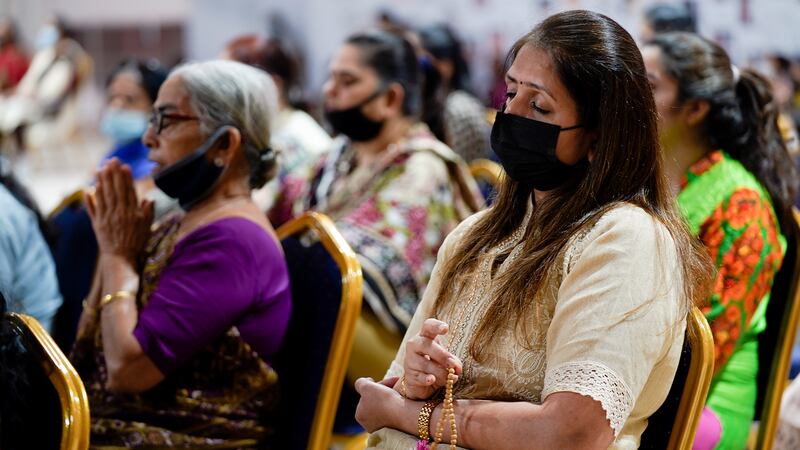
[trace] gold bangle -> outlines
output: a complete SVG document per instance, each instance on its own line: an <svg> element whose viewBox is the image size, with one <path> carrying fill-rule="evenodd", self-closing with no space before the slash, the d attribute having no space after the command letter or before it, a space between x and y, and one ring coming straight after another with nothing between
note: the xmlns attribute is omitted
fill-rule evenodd
<svg viewBox="0 0 800 450"><path fill-rule="evenodd" d="M430 400L422 406L419 414L418 421L418 425L419 439L427 442L430 438L430 418L432 413L439 402L438 400Z"/></svg>
<svg viewBox="0 0 800 450"><path fill-rule="evenodd" d="M103 297L100 301L97 308L98 310L102 310L106 305L114 301L124 298L131 297L136 297L133 293L129 291L119 291L112 294L108 294Z"/></svg>
<svg viewBox="0 0 800 450"><path fill-rule="evenodd" d="M405 377L406 376L402 375L399 381L400 385L399 392L403 398L408 398L407 391L407 389L405 381Z"/></svg>

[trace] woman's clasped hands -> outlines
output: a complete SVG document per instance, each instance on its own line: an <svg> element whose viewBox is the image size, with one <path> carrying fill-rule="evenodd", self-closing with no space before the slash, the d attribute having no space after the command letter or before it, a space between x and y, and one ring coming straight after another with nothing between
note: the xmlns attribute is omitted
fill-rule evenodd
<svg viewBox="0 0 800 450"><path fill-rule="evenodd" d="M130 168L113 157L97 173L94 191L85 193L85 202L97 239L100 257L108 256L121 257L134 266L150 235L150 230L153 220L153 202L149 200L138 200Z"/></svg>
<svg viewBox="0 0 800 450"><path fill-rule="evenodd" d="M404 361L404 374L401 378L391 377L377 383L369 378L361 378L356 381L355 387L361 397L356 413L356 420L370 432L380 428L392 425L392 419L396 416L394 408L402 406L402 397L412 400L426 400L431 398L437 391L445 386L450 368L454 369L456 376L462 375L462 362L443 345L441 341L449 332L449 325L432 317L424 322L419 334L406 341Z"/></svg>

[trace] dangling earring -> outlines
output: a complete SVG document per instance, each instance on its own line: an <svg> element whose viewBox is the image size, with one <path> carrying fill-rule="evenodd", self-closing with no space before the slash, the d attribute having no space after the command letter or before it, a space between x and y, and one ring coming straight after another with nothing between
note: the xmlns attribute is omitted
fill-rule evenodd
<svg viewBox="0 0 800 450"><path fill-rule="evenodd" d="M224 166L224 162L223 158L219 157L218 157L214 159L214 164L218 167L222 167Z"/></svg>

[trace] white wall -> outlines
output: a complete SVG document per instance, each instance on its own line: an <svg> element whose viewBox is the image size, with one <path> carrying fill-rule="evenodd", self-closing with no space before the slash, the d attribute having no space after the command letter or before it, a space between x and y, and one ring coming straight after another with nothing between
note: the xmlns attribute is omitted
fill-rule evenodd
<svg viewBox="0 0 800 450"><path fill-rule="evenodd" d="M41 21L54 12L59 12L76 25L186 23L186 55L193 60L214 57L232 37L248 32L282 35L294 41L306 60L308 84L312 91L317 90L324 79L328 60L348 34L371 25L378 10L385 7L415 26L444 21L452 25L465 41L473 61L473 78L478 86L485 86L489 78L494 39L505 48L544 17L560 10L578 8L592 9L610 15L638 38L643 9L657 0L0 0L0 14L10 14L18 20L25 38L32 38ZM740 64L764 52L778 51L800 56L800 4L799 0L689 0L697 6L701 34L720 40ZM752 21L741 23L743 5L747 5ZM665 0L682 3L687 0Z"/></svg>
<svg viewBox="0 0 800 450"><path fill-rule="evenodd" d="M265 34L268 13L271 7L268 3L279 3L260 0L230 0L226 1L212 0L191 0L190 14L186 29L187 56L191 59L205 59L212 58L219 54L226 42L239 35L247 33L256 33Z"/></svg>
<svg viewBox="0 0 800 450"><path fill-rule="evenodd" d="M711 38L730 36L730 43L722 42L734 58L740 63L766 52L777 52L800 57L800 3L796 0L706 0L697 2L700 19L700 32ZM747 9L751 18L749 23L741 23L742 1L749 5Z"/></svg>
<svg viewBox="0 0 800 450"><path fill-rule="evenodd" d="M52 10L52 0L0 0L0 14L13 17L17 24L20 37L23 42L31 42L39 26L44 19Z"/></svg>
<svg viewBox="0 0 800 450"><path fill-rule="evenodd" d="M385 7L407 22L419 26L443 21L452 25L464 40L473 61L473 82L482 94L489 83L494 39L504 48L546 16L562 10L580 8L591 9L609 15L625 27L636 39L640 35L642 10L657 0L306 0L191 0L187 38L187 55L193 58L206 58L217 54L227 40L242 32L255 32L285 34L285 29L277 33L270 23L270 15L280 15L290 27L288 31L306 56L308 85L312 92L318 90L325 78L327 62L348 34L371 25L379 10ZM720 38L735 59L743 63L754 56L773 51L800 55L800 3L796 0L694 0L699 16L700 33L713 38ZM752 22L741 23L742 3L749 4ZM666 0L678 3L686 0Z"/></svg>
<svg viewBox="0 0 800 450"><path fill-rule="evenodd" d="M56 14L62 16L71 25L77 27L102 25L106 26L121 25L156 25L164 23L184 23L190 15L191 0L0 0L0 15L8 15L15 18L24 42L31 43L42 23Z"/></svg>
<svg viewBox="0 0 800 450"><path fill-rule="evenodd" d="M122 25L133 24L151 24L183 22L188 15L191 4L190 0L50 0L55 10L60 12L71 23L77 26L87 24Z"/></svg>

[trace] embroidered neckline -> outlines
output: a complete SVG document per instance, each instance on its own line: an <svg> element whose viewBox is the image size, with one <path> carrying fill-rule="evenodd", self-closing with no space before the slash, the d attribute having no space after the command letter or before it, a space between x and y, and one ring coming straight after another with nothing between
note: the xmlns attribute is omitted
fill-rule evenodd
<svg viewBox="0 0 800 450"><path fill-rule="evenodd" d="M486 249L474 274L471 292L467 303L461 314L462 318L457 321L453 337L448 344L448 349L462 360L463 375L456 384L463 386L466 380L472 379L472 367L468 344L463 347L463 354L459 355L458 349L464 341L470 328L469 321L462 319L472 317L479 317L478 324L492 302L481 302L492 286L491 268L497 256L509 251L513 248L510 255L501 265L496 273L501 273L512 263L516 260L521 253L521 248L518 244L522 241L532 215L532 207L529 206L522 222L513 233L493 248Z"/></svg>

